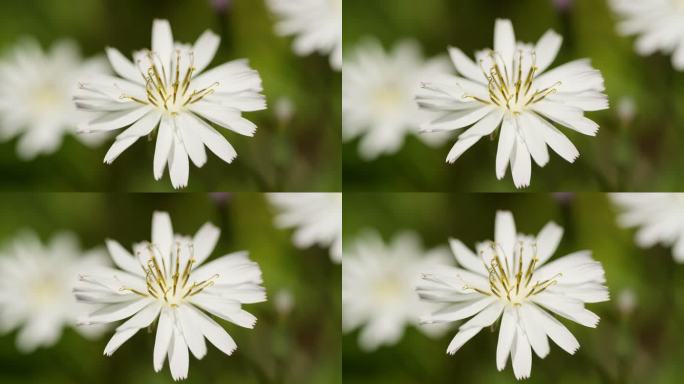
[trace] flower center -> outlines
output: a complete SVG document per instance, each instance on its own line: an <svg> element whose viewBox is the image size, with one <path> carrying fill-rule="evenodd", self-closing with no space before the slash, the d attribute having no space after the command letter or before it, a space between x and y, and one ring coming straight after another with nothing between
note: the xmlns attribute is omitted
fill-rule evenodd
<svg viewBox="0 0 684 384"><path fill-rule="evenodd" d="M63 96L56 87L51 85L46 85L35 89L33 96L33 105L36 111L40 111L42 112L52 110L62 103Z"/></svg>
<svg viewBox="0 0 684 384"><path fill-rule="evenodd" d="M34 304L40 307L43 307L55 301L60 290L60 286L54 277L46 276L41 279L33 282L31 285L31 298Z"/></svg>
<svg viewBox="0 0 684 384"><path fill-rule="evenodd" d="M214 83L207 87L199 90L191 90L191 84L193 75L196 70L194 66L194 55L192 51L176 49L170 73L166 73L166 67L154 52L148 51L146 55L146 60L138 60L138 66L145 81L146 95L146 100L122 94L122 98L126 98L145 105L153 105L162 111L174 116L183 111L191 105L214 93L219 84L218 82ZM144 66L147 66L147 70L143 71Z"/></svg>
<svg viewBox="0 0 684 384"><path fill-rule="evenodd" d="M489 101L473 96L465 96L487 104L493 104L514 114L519 114L531 105L540 101L556 91L557 83L550 87L539 90L532 87L538 67L536 65L536 55L533 50L519 49L514 58L512 68L508 67L499 53L493 50L489 52L488 60L480 60L480 65L488 83L488 89Z"/></svg>
<svg viewBox="0 0 684 384"><path fill-rule="evenodd" d="M404 289L405 285L399 277L392 274L386 276L375 284L373 288L374 294L379 302L383 303L396 301L397 299L401 298L401 294Z"/></svg>
<svg viewBox="0 0 684 384"><path fill-rule="evenodd" d="M519 306L533 296L542 292L555 283L560 274L545 280L539 280L535 278L534 274L538 261L536 254L536 245L527 246L521 241L517 252L514 252L513 265L509 265L508 259L503 254L502 248L494 242L490 244L492 252L491 259L487 260L486 252L481 251L480 255L487 269L490 292L483 291L478 288L466 287L486 295L493 295L515 306ZM525 255L529 252L533 252L533 256Z"/></svg>
<svg viewBox="0 0 684 384"><path fill-rule="evenodd" d="M157 256L159 253L154 244L149 243L147 246L149 257L147 264L142 266L146 276L145 277L147 289L147 293L130 288L124 287L120 290L127 290L144 297L152 296L164 304L173 307L177 307L190 297L195 295L214 284L214 280L218 278L218 274L200 282L189 282L193 265L196 261L194 255L192 243L187 245L191 255L183 267L181 267L181 247L180 243L176 243L176 252L171 254L171 265L167 266L163 258Z"/></svg>
<svg viewBox="0 0 684 384"><path fill-rule="evenodd" d="M376 106L379 111L386 112L395 110L402 105L402 102L405 98L399 87L393 84L388 84L381 87L375 92L374 97L374 102Z"/></svg>

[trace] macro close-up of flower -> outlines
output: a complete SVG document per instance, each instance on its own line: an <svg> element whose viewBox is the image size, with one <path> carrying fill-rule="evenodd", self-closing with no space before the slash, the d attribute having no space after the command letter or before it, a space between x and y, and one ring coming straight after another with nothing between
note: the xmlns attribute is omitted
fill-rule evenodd
<svg viewBox="0 0 684 384"><path fill-rule="evenodd" d="M168 354L169 369L174 380L187 379L189 368L189 350L195 358L201 359L208 353L205 339L226 355L231 355L237 348L236 342L208 313L242 327L254 328L257 318L242 308L242 304L266 302L266 292L262 285L262 274L259 265L250 259L246 251L232 253L203 264L210 256L220 235L219 229L208 222L192 237L174 234L170 217L166 212L155 212L152 219L152 236L150 242L135 244L133 255L114 240L107 240L107 248L114 263L119 269L104 268L80 274L74 293L78 300L85 303L102 305L99 309L81 317L78 322L85 325L109 323L128 319L116 328L116 332L105 348L104 355L110 355L139 331L157 321L153 357L154 371L161 371Z"/></svg>
<svg viewBox="0 0 684 384"><path fill-rule="evenodd" d="M549 339L571 355L579 348L579 343L566 327L552 316L549 312L588 327L596 328L600 317L585 308L585 304L609 301L609 296L605 281L605 272L601 264L593 259L590 251L579 251L546 263L555 252L562 237L563 229L553 222L546 225L536 237L517 233L512 213L500 211L496 215L494 241L479 243L475 254L457 239L450 239L452 251L460 267L443 267L437 271L424 273L417 290L423 300L445 304L441 310L422 316L421 321L428 324L450 322L471 318L459 326L459 331L448 346L447 353L454 354L469 340L501 318L496 356L497 370L504 370L510 354L514 374L518 380L531 377L532 351L540 358L545 358L550 352Z"/></svg>
<svg viewBox="0 0 684 384"><path fill-rule="evenodd" d="M658 51L671 56L672 65L676 70L684 71L684 30L682 26L684 22L684 3L680 0L609 0L608 2L618 18L617 29L621 35L630 36L637 36L634 46L637 53L643 56L651 55Z"/></svg>
<svg viewBox="0 0 684 384"><path fill-rule="evenodd" d="M267 198L278 212L275 218L275 223L278 227L295 229L292 239L297 248L307 248L316 244L323 247L329 247L330 258L337 263L341 263L342 253L342 193L270 193Z"/></svg>
<svg viewBox="0 0 684 384"><path fill-rule="evenodd" d="M589 59L581 59L547 70L555 60L563 38L553 31L546 32L535 45L520 43L516 40L512 23L508 20L496 20L494 32L494 48L477 52L474 62L457 47L449 47L449 54L459 75L425 82L417 98L419 105L426 110L442 113L439 117L423 124L423 132L450 131L467 128L459 137L447 156L447 162L453 163L467 150L484 137L498 134L498 147L496 157L496 177L502 180L509 166L515 186L521 188L529 186L531 181L532 160L542 168L549 162L549 147L567 162L574 162L579 155L578 150L566 136L555 127L554 123L589 136L597 135L599 125L584 116L584 112L608 109L608 102L601 72L592 67Z"/></svg>
<svg viewBox="0 0 684 384"><path fill-rule="evenodd" d="M76 235L68 232L62 232L55 235L47 243L43 243L34 232L24 232L18 235L0 250L0 329L3 334L19 327L16 339L17 348L24 353L29 353L40 347L53 347L59 340L65 327L72 327L85 337L94 337L102 334L102 327L77 327L78 313L95 307L91 304L80 303L73 297L72 290L79 274L108 265L104 249L81 250Z"/></svg>
<svg viewBox="0 0 684 384"><path fill-rule="evenodd" d="M346 62L343 80L343 136L346 141L360 136L358 147L359 155L365 160L372 160L383 154L393 154L400 150L404 143L405 135L414 134L422 141L429 145L442 143L448 138L443 135L419 135L419 126L426 118L427 113L419 110L415 102L415 95L421 83L449 70L446 57L424 59L419 45L416 41L404 40L397 43L389 52L385 51L380 43L372 38L361 42L353 54L354 60Z"/></svg>
<svg viewBox="0 0 684 384"><path fill-rule="evenodd" d="M107 49L108 60L119 77L95 76L82 79L73 99L80 110L98 113L98 117L78 125L82 133L109 131L126 128L116 139L103 160L109 164L139 139L155 132L156 138L153 166L155 179L160 180L168 163L169 174L174 188L187 187L189 175L189 159L196 167L202 167L207 161L205 146L224 162L231 163L237 155L233 147L208 121L241 135L253 136L257 128L255 124L241 116L242 112L264 110L266 106L259 73L251 68L246 60L236 60L203 72L211 62L219 46L220 38L210 31L204 32L192 46L175 42L169 22L165 20L155 20L152 31L152 49L135 52L133 63L113 47Z"/></svg>
<svg viewBox="0 0 684 384"><path fill-rule="evenodd" d="M359 344L363 350L372 351L384 345L394 345L403 337L405 326L419 326L419 316L416 311L428 311L437 307L420 301L414 289L419 280L414 271L436 268L447 263L450 257L447 248L423 249L419 236L415 232L406 231L398 233L386 244L377 232L367 231L358 236L350 246L343 259L344 265L342 283L343 331L350 332L360 327ZM428 336L444 333L445 327L419 327Z"/></svg>
<svg viewBox="0 0 684 384"><path fill-rule="evenodd" d="M294 36L293 49L297 55L308 55L315 52L328 55L331 67L338 71L342 69L342 0L266 0L272 11L279 19L275 27L278 34L284 36Z"/></svg>
<svg viewBox="0 0 684 384"><path fill-rule="evenodd" d="M54 43L48 50L44 50L34 39L25 39L0 59L0 140L7 140L16 136L20 137L16 145L17 154L24 160L31 160L41 154L51 154L59 149L65 135L73 135L86 145L91 146L100 144L104 138L102 134L90 136L77 135L76 127L80 119L89 117L87 112L77 112L72 100L72 94L75 90L77 81L84 76L97 75L107 75L109 71L103 57L85 59L81 57L78 44L74 41L65 39Z"/></svg>
<svg viewBox="0 0 684 384"><path fill-rule="evenodd" d="M672 253L676 262L684 263L684 194L680 193L615 193L611 195L612 200L619 212L618 221L621 226L627 228L638 228L635 237L636 244L643 248L653 247L657 244L661 244L667 247L672 247Z"/></svg>

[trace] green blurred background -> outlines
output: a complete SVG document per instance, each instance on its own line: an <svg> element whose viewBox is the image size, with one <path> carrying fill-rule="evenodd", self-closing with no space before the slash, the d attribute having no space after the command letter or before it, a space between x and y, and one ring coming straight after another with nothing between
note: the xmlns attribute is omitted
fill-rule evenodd
<svg viewBox="0 0 684 384"><path fill-rule="evenodd" d="M200 169L191 166L188 191L212 191L219 190L242 191L333 191L341 188L340 130L341 112L341 75L330 68L327 57L318 55L298 58L291 50L292 39L277 36L274 31L275 19L266 8L265 0L190 0L184 1L150 0L5 0L0 2L0 52L8 51L21 37L34 36L45 47L63 36L77 40L86 56L103 54L106 46L115 47L128 56L135 50L150 46L152 21L156 18L169 18L177 42L194 42L204 30L211 29L222 36L222 44L211 66L239 58L249 58L262 77L269 110L246 113L245 117L258 125L256 137L251 138L221 130L238 152L238 158L229 166L210 153L207 165ZM129 191L140 192L173 190L167 174L159 183L152 178L153 144L140 141L109 166L103 164L103 158L113 138L94 150L86 147L72 137L67 137L60 151L53 155L41 156L31 163L18 160L15 150L16 140L0 144L0 190L79 191ZM290 119L277 118L276 105L283 98L290 99L295 112ZM212 4L227 3L225 11L217 10Z"/></svg>
<svg viewBox="0 0 684 384"><path fill-rule="evenodd" d="M233 356L226 356L211 345L207 355L201 360L190 357L189 378L182 383L292 383L333 384L341 382L340 319L340 267L330 261L327 249L316 247L304 250L295 249L291 243L291 231L277 229L272 225L273 213L262 195L254 193L239 194L154 194L134 195L94 194L3 194L0 203L3 218L0 222L0 242L9 241L20 229L34 229L44 241L61 229L77 233L85 250L104 245L105 238L113 238L128 248L135 242L149 239L152 211L165 210L171 214L175 232L191 235L205 222L210 221L221 228L221 237L212 258L240 250L248 250L252 259L261 266L268 299L266 303L250 304L243 307L259 318L255 329L249 330L218 319L239 345ZM103 356L103 351L112 331L93 341L85 339L69 328L55 347L24 355L15 349L15 332L0 337L0 384L41 383L67 384L98 383L152 384L173 382L167 364L160 373L155 373L152 364L154 335L143 332L136 335L110 357ZM276 297L288 291L293 299L290 311L277 310Z"/></svg>
<svg viewBox="0 0 684 384"><path fill-rule="evenodd" d="M493 237L495 210L511 210L515 216L518 232L535 235L550 219L565 228L565 234L553 259L578 250L591 249L595 259L603 263L611 298L609 302L586 305L602 319L595 330L566 320L560 319L576 337L581 346L573 357L552 343L551 352L545 359L533 358L531 379L520 382L531 383L681 383L684 376L684 329L684 266L674 263L670 250L659 246L649 249L638 249L633 241L634 231L617 227L615 211L604 194L553 195L543 194L380 194L344 193L344 235L346 247L364 228L377 228L386 242L399 231L406 229L415 230L423 237L426 249L441 245L446 246L449 237L458 238L471 248L478 242ZM383 347L373 353L362 353L357 344L358 331L345 335L343 339L344 381L349 384L468 383L516 383L510 361L503 372L497 372L495 362L498 328L493 332L484 329L453 356L446 355L447 346L457 330L453 328L440 338L430 339L414 328L408 328L403 338L395 347ZM618 309L619 298L627 289L637 298L633 312Z"/></svg>
<svg viewBox="0 0 684 384"><path fill-rule="evenodd" d="M459 47L471 57L476 50L492 46L495 18L508 18L512 20L519 41L536 42L550 27L564 36L564 42L554 66L576 59L588 57L603 74L611 106L609 110L586 114L601 126L597 137L587 137L565 128L561 129L575 144L581 155L575 164L569 164L553 153L549 165L541 169L534 164L530 191L654 191L681 190L684 185L684 158L680 155L684 140L684 73L673 70L669 56L658 54L642 58L633 51L634 38L618 36L615 31L616 19L607 7L607 0L422 0L345 0L343 35L346 59L363 36L375 36L381 40L386 49L403 38L415 38L421 43L427 56L445 54L448 45ZM385 191L515 191L509 172L503 181L497 181L494 170L496 142L482 141L472 148L453 165L446 164L445 159L454 139L437 149L428 147L414 137L408 137L403 149L396 155L383 157L373 162L364 162L357 154L358 140L343 144L344 189L352 191L372 190ZM633 119L620 118L618 105L626 98L632 99L637 111ZM570 3L567 11L558 10L553 3Z"/></svg>

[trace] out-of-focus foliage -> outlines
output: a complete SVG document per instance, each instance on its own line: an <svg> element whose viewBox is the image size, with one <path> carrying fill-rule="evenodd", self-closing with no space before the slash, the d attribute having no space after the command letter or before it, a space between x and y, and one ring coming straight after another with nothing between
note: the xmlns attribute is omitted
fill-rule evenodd
<svg viewBox="0 0 684 384"><path fill-rule="evenodd" d="M203 0L181 1L149 0L5 0L0 3L0 52L8 50L22 37L35 37L45 48L61 37L74 38L87 56L104 54L105 46L115 47L128 56L135 50L150 47L152 21L156 18L170 19L176 41L191 43L206 29L211 29L222 36L222 42L212 66L238 58L247 58L262 77L269 108L265 111L245 113L245 117L258 125L256 137L250 138L220 129L238 152L238 158L229 166L212 154L203 168L197 169L191 164L189 191L225 190L238 191L266 190L311 191L339 190L341 181L340 138L340 73L330 69L327 57L317 55L298 57L291 50L292 39L277 36L274 31L275 18L267 11L264 0L233 0L225 1ZM172 189L167 175L158 183L152 177L152 161L155 144L140 140L111 165L103 165L103 158L113 138L95 149L85 147L72 137L67 137L60 151L53 155L41 156L31 163L18 160L15 150L16 140L0 144L0 188L7 190L39 189L45 191L166 191ZM278 100L290 99L295 113L289 118L278 117ZM223 7L214 8L213 4L228 4Z"/></svg>
<svg viewBox="0 0 684 384"><path fill-rule="evenodd" d="M256 328L251 330L217 319L237 342L238 349L228 357L208 343L208 354L201 360L190 357L189 378L182 383L301 383L324 384L341 382L340 321L340 267L330 262L327 249L317 248L298 250L291 243L291 232L277 229L272 225L273 212L261 194L241 194L154 194L125 196L92 194L3 194L0 205L3 218L0 222L0 242L9 241L21 228L33 228L45 240L59 229L66 229L79 234L84 247L103 246L106 238L116 239L129 248L136 241L149 240L152 211L165 210L171 214L175 232L182 234L192 234L208 220L219 226L222 232L218 245L210 260L234 251L249 250L251 258L262 267L268 302L243 306L258 318ZM0 384L45 383L75 384L88 383L152 384L173 382L167 366L159 373L154 372L152 364L154 333L141 332L128 341L110 357L103 356L103 350L112 332L107 332L99 339L89 341L68 328L56 346L49 349L40 349L29 355L20 354L15 347L16 331L0 337ZM283 292L291 294L291 308L287 310L288 304Z"/></svg>
<svg viewBox="0 0 684 384"><path fill-rule="evenodd" d="M554 66L580 58L591 58L593 65L603 73L611 106L609 110L585 114L601 126L597 137L588 137L561 127L579 150L581 156L573 165L552 154L550 163L542 169L534 165L530 190L548 191L553 190L593 191L600 190L634 191L677 190L684 185L680 176L684 170L684 158L680 155L684 139L684 73L675 71L668 56L657 54L647 57L639 57L633 50L634 38L621 37L616 34L615 18L608 8L606 0L581 0L563 1L541 0L425 0L418 3L412 0L346 0L344 6L344 49L348 54L365 35L377 36L387 48L402 38L411 37L420 41L429 56L445 54L448 46L457 46L472 57L474 51L493 46L493 24L496 18L512 19L518 41L535 42L551 27L563 36L564 42ZM446 156L455 139L436 149L428 147L411 136L397 155L383 157L373 162L365 162L359 158L356 149L358 140L343 145L344 183L345 190L467 191L513 191L514 187L509 174L502 182L496 179L494 171L496 142L480 141L453 165L445 164ZM620 117L620 106L626 98L633 100L636 114L632 119ZM554 7L554 3L570 4L566 12Z"/></svg>
<svg viewBox="0 0 684 384"><path fill-rule="evenodd" d="M544 359L533 356L531 379L520 382L531 383L680 383L684 373L683 356L684 333L681 325L684 320L684 265L674 263L670 250L659 246L649 249L639 249L633 244L634 231L619 228L616 224L616 212L604 194L553 195L541 194L517 194L454 195L438 194L377 194L345 193L344 230L345 246L366 227L377 228L386 240L403 229L416 230L423 238L426 246L448 245L448 237L458 238L472 248L476 242L493 238L493 221L496 210L511 210L515 216L517 228L520 233L535 234L551 219L563 227L565 232L559 248L551 260L578 250L592 249L594 258L603 264L612 300L606 303L588 304L587 308L600 316L601 320L596 329L587 328L565 319L559 319L577 338L581 346L573 357L552 343L550 354ZM348 384L471 383L516 383L509 362L505 371L497 372L495 360L498 331L498 322L492 332L483 330L452 356L445 353L459 323L455 324L442 338L430 339L415 329L408 328L401 342L394 347L385 347L374 353L362 353L357 344L357 332L343 336L344 380ZM636 303L632 311L626 311L624 293L627 289L635 295Z"/></svg>

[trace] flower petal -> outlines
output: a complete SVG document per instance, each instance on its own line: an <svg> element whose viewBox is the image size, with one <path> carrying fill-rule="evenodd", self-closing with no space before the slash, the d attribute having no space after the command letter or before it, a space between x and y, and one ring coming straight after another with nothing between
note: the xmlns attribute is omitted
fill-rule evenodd
<svg viewBox="0 0 684 384"><path fill-rule="evenodd" d="M208 29L200 36L193 46L195 74L199 74L210 64L218 49L220 42L220 37Z"/></svg>
<svg viewBox="0 0 684 384"><path fill-rule="evenodd" d="M538 267L545 263L555 252L563 236L563 228L553 222L548 222L542 229L537 236L536 240L537 242L537 259L538 257L537 267Z"/></svg>
<svg viewBox="0 0 684 384"><path fill-rule="evenodd" d="M505 367L513 343L516 330L516 326L515 321L510 309L506 309L503 314L499 332L499 334L496 355L497 370L502 371Z"/></svg>
<svg viewBox="0 0 684 384"><path fill-rule="evenodd" d="M194 267L201 265L210 255L213 251L219 239L220 233L220 229L212 224L213 223L206 223L198 230L193 239L196 263L195 261Z"/></svg>
<svg viewBox="0 0 684 384"><path fill-rule="evenodd" d="M153 364L155 372L159 372L162 368L169 348L173 332L173 323L168 309L162 309L157 326L157 331L155 340L153 356Z"/></svg>
<svg viewBox="0 0 684 384"><path fill-rule="evenodd" d="M118 331L114 334L107 344L104 350L104 355L110 356L124 343L128 340L139 331L139 328L129 328L129 329Z"/></svg>
<svg viewBox="0 0 684 384"><path fill-rule="evenodd" d="M188 313L192 319L193 324L198 327L201 333L205 336L207 340L220 350L227 355L231 355L237 347L234 341L224 329L207 315L191 306L188 306Z"/></svg>
<svg viewBox="0 0 684 384"><path fill-rule="evenodd" d="M116 266L123 270L139 276L145 276L145 275L139 262L122 246L116 241L107 239L106 242L106 246L110 255Z"/></svg>
<svg viewBox="0 0 684 384"><path fill-rule="evenodd" d="M158 56L167 72L167 76L170 76L171 61L174 45L173 37L170 25L167 20L160 20L158 19L153 21L152 38L152 51Z"/></svg>
<svg viewBox="0 0 684 384"><path fill-rule="evenodd" d="M163 115L158 131L153 164L154 176L155 180L161 179L173 144L173 130L171 118Z"/></svg>

